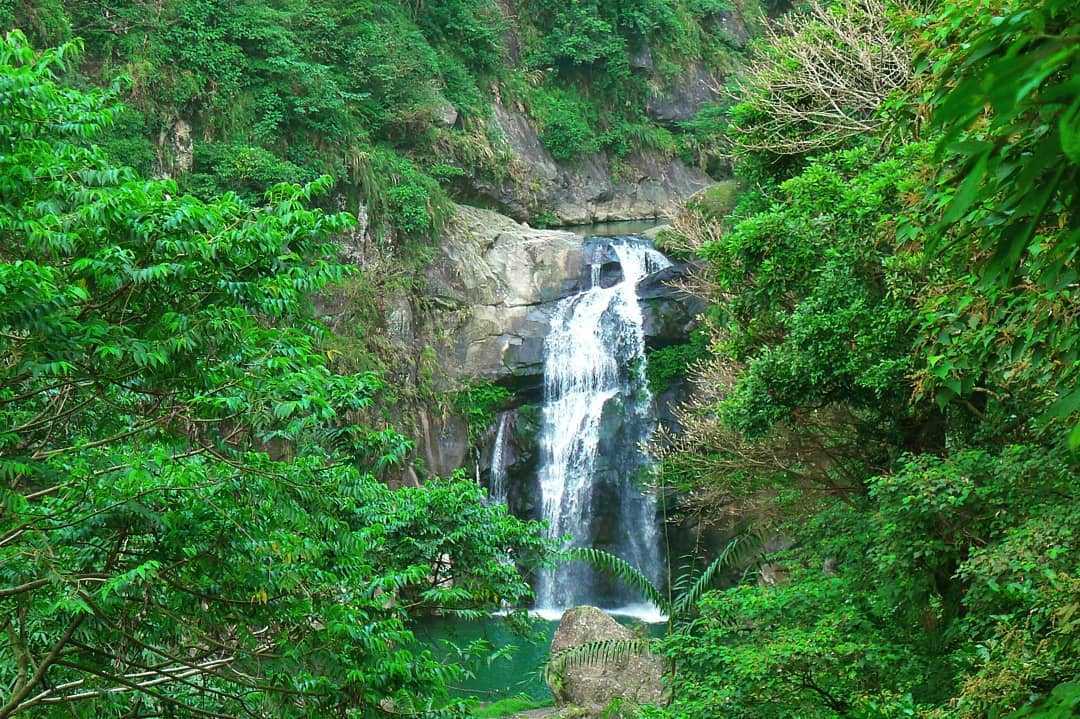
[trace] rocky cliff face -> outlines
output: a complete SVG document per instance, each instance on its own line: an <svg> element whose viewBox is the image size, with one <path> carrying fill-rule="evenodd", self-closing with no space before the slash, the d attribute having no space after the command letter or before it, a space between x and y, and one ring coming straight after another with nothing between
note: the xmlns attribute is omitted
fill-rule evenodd
<svg viewBox="0 0 1080 719"><path fill-rule="evenodd" d="M550 213L561 224L569 225L667 216L686 198L712 183L711 179L699 170L687 166L679 160L650 151L636 152L620 161L617 173L612 158L602 152L568 163L558 163L544 147L535 128L522 108L511 104L495 103L492 121L496 135L504 140L511 154L515 171L498 184L476 182L474 191L491 201L502 211L515 218L524 221L541 213ZM697 102L679 101L682 110L692 106L695 113L703 100Z"/></svg>
<svg viewBox="0 0 1080 719"><path fill-rule="evenodd" d="M516 387L539 385L543 368L543 348L554 304L588 286L590 262L604 262L604 258L595 256L598 249L567 231L535 229L492 211L460 205L442 240L440 257L428 269L426 299L430 306L423 323L424 339L436 349L441 370L449 384L479 379L497 381ZM666 284L687 269L677 265L642 281L639 290L646 316L646 333L653 344L664 344L684 339L699 304Z"/></svg>
<svg viewBox="0 0 1080 719"><path fill-rule="evenodd" d="M550 305L580 289L583 260L581 239L571 232L534 229L492 211L460 206L443 237L440 256L428 270L427 300L434 306L427 319L427 333L440 358L441 368L451 382L475 379L497 380L518 376L538 375L542 370L542 349L547 330Z"/></svg>
<svg viewBox="0 0 1080 719"><path fill-rule="evenodd" d="M675 158L652 150L638 151L617 161L606 153L597 153L567 162L557 162L542 144L535 125L522 105L500 99L497 92L492 107L491 134L502 140L512 159L513 172L499 182L474 179L471 189L477 196L491 202L500 211L523 222L543 214L567 225L667 216L688 197L713 182L707 175ZM692 119L704 105L718 100L729 68L711 67L700 61L689 62L675 76L661 72L651 47L642 44L630 57L630 69L652 88L643 110L655 122L669 126ZM725 43L733 49L745 47L750 35L747 18L737 7L717 13L719 32ZM518 62L522 44L517 32L519 9L517 0L499 0L508 24L502 41L512 61Z"/></svg>

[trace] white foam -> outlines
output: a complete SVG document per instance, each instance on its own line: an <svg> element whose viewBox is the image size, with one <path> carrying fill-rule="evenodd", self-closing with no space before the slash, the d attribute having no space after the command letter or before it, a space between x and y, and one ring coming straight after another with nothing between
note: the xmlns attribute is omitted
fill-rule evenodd
<svg viewBox="0 0 1080 719"><path fill-rule="evenodd" d="M614 616L621 616L630 617L644 623L654 624L667 623L668 617L659 608L651 604L645 603L631 604L620 607L603 610Z"/></svg>
<svg viewBox="0 0 1080 719"><path fill-rule="evenodd" d="M594 504L595 469L605 406L621 392L627 392L619 364L636 360L636 391L625 398L643 428L652 405L645 374L645 341L643 312L636 293L639 280L671 263L648 244L619 242L610 243L624 275L620 283L607 288L601 286L600 264L591 265L592 285L588 290L560 301L555 307L545 345L544 387L539 478L542 518L547 521L547 537L558 542L569 534L577 547L586 544L596 511ZM654 494L641 492L627 479L622 490L624 504L616 510L621 524L628 528L615 553L653 579L661 573L662 560ZM540 571L535 587L538 605L546 616L562 616L559 607L589 602L589 569L573 562ZM648 441L648 432L623 439L633 449Z"/></svg>
<svg viewBox="0 0 1080 719"><path fill-rule="evenodd" d="M651 604L645 603L631 604L613 608L601 608L605 613L617 617L627 617L648 624L658 624L667 622L668 618L660 609ZM563 615L568 608L536 608L528 610L529 615L546 621L557 622L561 620Z"/></svg>

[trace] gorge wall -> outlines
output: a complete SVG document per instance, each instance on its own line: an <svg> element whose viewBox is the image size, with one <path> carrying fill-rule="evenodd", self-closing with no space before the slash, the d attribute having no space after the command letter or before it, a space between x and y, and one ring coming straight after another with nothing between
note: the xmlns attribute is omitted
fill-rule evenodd
<svg viewBox="0 0 1080 719"><path fill-rule="evenodd" d="M727 173L715 150L715 114L723 85L738 67L763 10L755 0L709 3L687 0L573 4L544 0L448 0L434 4L377 0L306 3L267 11L253 0L205 6L185 0L158 5L119 0L110 7L117 21L103 24L96 5L29 1L0 9L0 20L25 29L39 47L82 37L86 50L69 69L74 82L107 87L137 69L118 97L126 104L101 151L145 175L171 178L180 192L209 198L229 191L258 206L277 183L305 183L329 175L331 191L316 203L359 215L360 225L341 241L346 257L360 270L330 296L320 298L321 315L335 330L331 351L341 370L371 369L393 388L376 410L417 441L414 464L400 481L414 482L476 465L485 448L452 400L464 388L488 381L510 391L516 437L527 426L542 385L542 353L553 305L587 285L586 244L572 233L536 227L662 217ZM695 310L691 301L671 293L662 278L650 277L641 294L647 343L653 347L684 341ZM530 450L524 440L509 453L523 457Z"/></svg>

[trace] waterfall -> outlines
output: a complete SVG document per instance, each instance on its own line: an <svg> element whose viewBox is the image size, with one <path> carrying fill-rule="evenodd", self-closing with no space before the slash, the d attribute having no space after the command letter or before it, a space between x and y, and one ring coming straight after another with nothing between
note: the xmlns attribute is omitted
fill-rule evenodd
<svg viewBox="0 0 1080 719"><path fill-rule="evenodd" d="M506 457L507 427L511 412L507 411L499 415L498 424L491 456L489 494L490 502L506 504L508 495Z"/></svg>
<svg viewBox="0 0 1080 719"><path fill-rule="evenodd" d="M635 485L636 474L649 463L640 448L653 429L652 400L645 379L643 314L636 293L637 281L671 263L644 242L620 238L611 240L610 249L619 261L623 276L619 284L602 288L600 263L591 265L592 287L557 304L545 348L540 480L543 518L549 522L549 536L558 539L569 534L575 546L593 546L598 511L613 515L615 530L607 532L603 546L629 561L653 579L659 580L663 565L654 496ZM537 609L551 611L582 603L625 602L632 594L604 588L604 579L579 562L542 572L537 581ZM608 446L602 479L598 470L598 448ZM597 494L602 490L619 497L614 503Z"/></svg>

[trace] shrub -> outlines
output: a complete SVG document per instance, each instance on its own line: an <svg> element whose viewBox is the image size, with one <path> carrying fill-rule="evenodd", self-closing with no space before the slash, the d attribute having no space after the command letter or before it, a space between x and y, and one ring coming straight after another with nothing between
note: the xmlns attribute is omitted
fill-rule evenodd
<svg viewBox="0 0 1080 719"><path fill-rule="evenodd" d="M573 90L548 86L543 86L533 90L528 99L530 115L538 122L540 139L553 157L559 160L573 160L600 150L600 141L594 128L598 123L597 110Z"/></svg>
<svg viewBox="0 0 1080 719"><path fill-rule="evenodd" d="M456 393L453 400L454 408L463 415L467 423L470 437L474 441L490 428L494 422L497 411L506 404L511 397L510 392L505 388L490 382L478 382Z"/></svg>
<svg viewBox="0 0 1080 719"><path fill-rule="evenodd" d="M647 354L646 374L650 389L655 394L663 393L676 379L686 376L694 363L708 356L708 338L704 331L699 330L693 333L689 342L651 350Z"/></svg>

